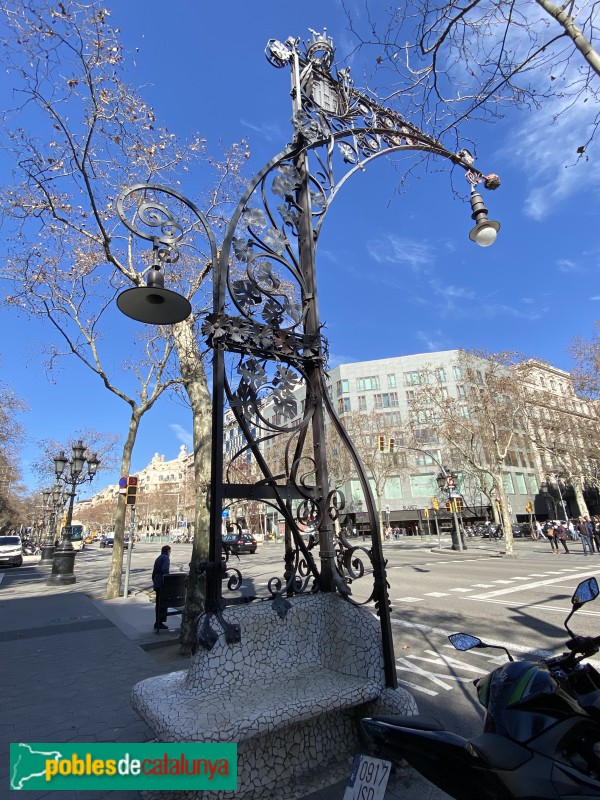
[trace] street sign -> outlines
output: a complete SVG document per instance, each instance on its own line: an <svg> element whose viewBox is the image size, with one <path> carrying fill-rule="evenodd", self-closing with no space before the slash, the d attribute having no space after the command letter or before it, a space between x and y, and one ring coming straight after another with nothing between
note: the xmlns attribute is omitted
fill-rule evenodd
<svg viewBox="0 0 600 800"><path fill-rule="evenodd" d="M122 476L119 480L119 488L125 488L127 487L128 477L126 476Z"/></svg>
<svg viewBox="0 0 600 800"><path fill-rule="evenodd" d="M446 481L446 486L452 488L456 486L456 480L454 476L450 475L446 476L445 483Z"/></svg>

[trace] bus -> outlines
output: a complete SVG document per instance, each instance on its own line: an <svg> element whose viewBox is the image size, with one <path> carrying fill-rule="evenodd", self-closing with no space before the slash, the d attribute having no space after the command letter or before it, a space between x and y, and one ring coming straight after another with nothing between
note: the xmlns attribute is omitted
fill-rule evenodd
<svg viewBox="0 0 600 800"><path fill-rule="evenodd" d="M65 526L62 528L61 535L64 535L67 530L67 537L70 541L74 550L79 551L83 549L84 545L84 539L88 536L89 530L85 525L75 523L70 526L70 534Z"/></svg>

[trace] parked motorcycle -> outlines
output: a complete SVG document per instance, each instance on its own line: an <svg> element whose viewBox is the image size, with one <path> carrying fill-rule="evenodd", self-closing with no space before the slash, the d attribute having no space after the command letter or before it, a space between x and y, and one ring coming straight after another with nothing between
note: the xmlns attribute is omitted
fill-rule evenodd
<svg viewBox="0 0 600 800"><path fill-rule="evenodd" d="M509 661L474 682L480 702L486 709L483 733L468 740L445 730L437 720L424 716L375 717L362 720L362 725L378 751L395 760L405 759L429 780L457 800L581 800L600 797L600 675L592 665L581 663L600 650L600 637L578 636L569 629L568 622L576 611L600 594L596 578L589 578L578 586L571 600L572 608L564 624L570 638L566 643L567 652L536 662L515 660L505 648ZM478 648L494 647L469 634L457 633L448 637L455 648L462 651Z"/></svg>
<svg viewBox="0 0 600 800"><path fill-rule="evenodd" d="M34 542L30 540L24 540L22 543L22 550L24 555L38 555L41 551L38 545Z"/></svg>

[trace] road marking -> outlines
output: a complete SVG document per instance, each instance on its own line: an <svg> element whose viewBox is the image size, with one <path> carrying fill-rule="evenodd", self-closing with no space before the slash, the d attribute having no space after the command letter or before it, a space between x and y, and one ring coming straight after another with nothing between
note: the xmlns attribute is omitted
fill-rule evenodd
<svg viewBox="0 0 600 800"><path fill-rule="evenodd" d="M495 597L505 595L510 593L519 592L526 589L533 589L549 585L556 583L556 578L550 578L546 580L535 581L527 584L521 584L518 586L512 586L509 588L500 589L490 592L478 595L474 595L469 599L480 600L484 600ZM569 577L578 577L585 578L589 577L589 570L581 573L579 576L575 575ZM549 573L555 575L560 575L560 573Z"/></svg>
<svg viewBox="0 0 600 800"><path fill-rule="evenodd" d="M509 584L513 583L513 580L496 580L492 582L495 584Z"/></svg>
<svg viewBox="0 0 600 800"><path fill-rule="evenodd" d="M415 692L419 692L431 696L437 696L439 693L436 691L428 689L424 687L419 686L411 682L404 680L399 677L398 679L398 683L411 690ZM399 671L397 668L397 674Z"/></svg>
<svg viewBox="0 0 600 800"><path fill-rule="evenodd" d="M551 651L543 649L537 649L525 646L486 638L485 640L487 644L506 648L513 653L527 653L531 658L538 659L550 658L554 653ZM419 623L413 623L403 619L391 618L391 624L400 627L414 629L426 633L433 633L438 634L446 638L456 631L439 628Z"/></svg>
<svg viewBox="0 0 600 800"><path fill-rule="evenodd" d="M450 590L450 591L455 592L461 592L461 593L473 591L471 590L473 589L469 588L456 587L451 589Z"/></svg>
<svg viewBox="0 0 600 800"><path fill-rule="evenodd" d="M412 597L404 597L402 598L397 598L397 599L393 601L397 603L401 602L416 603L421 602L422 598Z"/></svg>
<svg viewBox="0 0 600 800"><path fill-rule="evenodd" d="M492 584L474 584L474 588L492 588Z"/></svg>
<svg viewBox="0 0 600 800"><path fill-rule="evenodd" d="M430 592L425 594L425 596L434 597L438 597L436 598L448 596L448 593L436 592Z"/></svg>

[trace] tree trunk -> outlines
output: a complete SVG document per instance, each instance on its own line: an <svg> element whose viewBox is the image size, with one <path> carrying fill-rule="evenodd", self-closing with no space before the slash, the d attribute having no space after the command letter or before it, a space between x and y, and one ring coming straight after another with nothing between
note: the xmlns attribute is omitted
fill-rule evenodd
<svg viewBox="0 0 600 800"><path fill-rule="evenodd" d="M572 485L574 490L579 516L590 516L588 508L584 498L583 489L583 480L582 476L573 476L572 481Z"/></svg>
<svg viewBox="0 0 600 800"><path fill-rule="evenodd" d="M195 566L197 561L208 560L209 546L210 515L208 501L211 467L211 433L212 399L208 388L206 374L194 334L193 321L189 319L174 326L173 331L183 382L191 405L193 421L194 482L195 488L195 523L186 603L182 617L180 637L180 649L183 654L191 653L196 637L196 625L198 617L204 609L205 593L205 577L196 575Z"/></svg>
<svg viewBox="0 0 600 800"><path fill-rule="evenodd" d="M121 583L123 564L125 517L127 508L125 495L119 493L117 508L114 523L114 542L106 595L109 600L119 597L121 592ZM131 414L128 431L123 449L121 463L121 476L128 476L131 465L131 457L138 431L141 417L137 409L134 409ZM130 541L129 546L133 546Z"/></svg>
<svg viewBox="0 0 600 800"><path fill-rule="evenodd" d="M502 527L504 531L506 552L506 556L513 557L513 551L512 518L509 510L507 497L502 478L502 474L494 477L496 487L497 495L500 499L500 515Z"/></svg>

